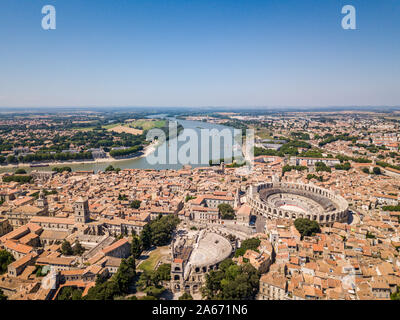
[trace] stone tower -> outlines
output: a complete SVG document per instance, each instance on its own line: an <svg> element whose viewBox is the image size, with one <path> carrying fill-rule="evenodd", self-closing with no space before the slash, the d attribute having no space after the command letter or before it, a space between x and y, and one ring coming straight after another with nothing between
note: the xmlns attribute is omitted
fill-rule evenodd
<svg viewBox="0 0 400 320"><path fill-rule="evenodd" d="M86 223L90 221L90 216L88 204L88 200L87 199L79 198L74 204L74 209L75 221L78 223Z"/></svg>
<svg viewBox="0 0 400 320"><path fill-rule="evenodd" d="M183 290L184 282L184 263L183 259L175 258L171 264L171 290L174 292L179 292Z"/></svg>
<svg viewBox="0 0 400 320"><path fill-rule="evenodd" d="M43 191L43 189L41 189L41 190L38 197L37 202L37 206L40 208L45 210L46 212L48 209L48 203L45 195Z"/></svg>
<svg viewBox="0 0 400 320"><path fill-rule="evenodd" d="M222 162L220 164L220 171L223 175L225 172L225 164L226 163Z"/></svg>
<svg viewBox="0 0 400 320"><path fill-rule="evenodd" d="M235 208L239 206L240 206L241 202L240 204L240 188L237 188L235 193L234 200L234 206Z"/></svg>

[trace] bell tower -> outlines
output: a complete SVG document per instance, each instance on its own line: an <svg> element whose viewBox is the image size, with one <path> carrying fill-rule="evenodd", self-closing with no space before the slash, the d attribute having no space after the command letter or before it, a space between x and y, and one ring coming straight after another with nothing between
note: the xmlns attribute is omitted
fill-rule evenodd
<svg viewBox="0 0 400 320"><path fill-rule="evenodd" d="M90 214L88 205L88 201L87 199L79 198L74 204L74 209L75 221L78 223L86 223L90 221Z"/></svg>
<svg viewBox="0 0 400 320"><path fill-rule="evenodd" d="M36 202L38 207L45 210L47 213L48 207L48 203L45 195L43 191L43 189L40 190L38 198Z"/></svg>

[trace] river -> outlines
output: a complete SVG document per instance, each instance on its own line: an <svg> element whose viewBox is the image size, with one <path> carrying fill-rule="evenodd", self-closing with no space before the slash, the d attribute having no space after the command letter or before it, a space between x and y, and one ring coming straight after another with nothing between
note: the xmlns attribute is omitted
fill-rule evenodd
<svg viewBox="0 0 400 320"><path fill-rule="evenodd" d="M219 131L226 129L230 131L233 137L233 128L217 124L198 121L183 120L172 118L167 118L171 120L175 120L182 125L184 129L179 136L164 142L155 148L154 154L149 155L145 157L135 158L115 161L71 164L52 164L48 167L36 167L38 168L23 167L28 172L33 170L44 171L49 171L52 167L59 166L66 166L71 167L73 171L102 171L110 164L116 168L127 169L133 168L162 170L163 169L180 169L183 165L188 164L193 167L208 166L208 159L216 159L223 158L225 154L232 154L232 147L235 143L226 143L222 138L220 145L212 142L212 138L210 136L208 143L204 139L201 142L201 129L216 129ZM187 163L187 161L177 162L173 161L172 164L169 160L169 149L176 150L171 148L176 144L179 151L183 144L197 150L199 160L194 163ZM166 150L166 163L162 163L152 164L150 158L160 154L160 150ZM186 140L181 141L190 131L193 135L194 131L198 140L186 138ZM0 172L15 171L15 168L5 167L1 167ZM165 118L164 114L151 116L153 118ZM206 154L206 161L201 161L203 154ZM239 150L240 154L240 147L234 147L235 150ZM212 157L217 154L221 157Z"/></svg>

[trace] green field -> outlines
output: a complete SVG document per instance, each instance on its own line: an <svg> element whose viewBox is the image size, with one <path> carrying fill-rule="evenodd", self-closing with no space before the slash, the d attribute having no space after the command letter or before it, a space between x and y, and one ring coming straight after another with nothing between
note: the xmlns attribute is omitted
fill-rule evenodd
<svg viewBox="0 0 400 320"><path fill-rule="evenodd" d="M72 128L72 130L81 131L91 131L95 128L97 127L93 126L88 126L86 127L76 127ZM112 123L114 124L106 125L102 126L103 129L107 129L107 130L122 124L123 123Z"/></svg>
<svg viewBox="0 0 400 320"><path fill-rule="evenodd" d="M140 119L127 123L121 123L121 122L109 124L110 125L103 125L102 128L108 130L118 126L124 126L137 129L145 130L149 130L153 128L160 128L165 126L166 124L166 120L143 119ZM96 126L89 126L85 127L78 127L72 128L73 130L82 131L89 131L93 130Z"/></svg>
<svg viewBox="0 0 400 320"><path fill-rule="evenodd" d="M128 126L134 128L144 130L149 130L153 128L160 128L166 125L166 120L153 120L141 119L129 123Z"/></svg>
<svg viewBox="0 0 400 320"><path fill-rule="evenodd" d="M145 271L153 271L160 260L165 254L165 253L168 249L168 245L164 247L159 247L151 252L148 258L138 266L138 269Z"/></svg>
<svg viewBox="0 0 400 320"><path fill-rule="evenodd" d="M107 130L115 127L120 125L124 125L121 123L115 123L111 124L102 126L102 128Z"/></svg>
<svg viewBox="0 0 400 320"><path fill-rule="evenodd" d="M87 126L89 127L78 127L72 128L72 130L81 131L91 131L96 127L92 126Z"/></svg>

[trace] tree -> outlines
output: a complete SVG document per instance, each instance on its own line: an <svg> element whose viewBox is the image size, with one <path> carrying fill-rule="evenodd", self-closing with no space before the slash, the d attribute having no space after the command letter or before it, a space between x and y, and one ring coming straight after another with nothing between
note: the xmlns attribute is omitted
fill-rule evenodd
<svg viewBox="0 0 400 320"><path fill-rule="evenodd" d="M56 167L52 168L52 171L54 171L58 173L66 172L70 172L73 170L71 169L73 168L69 167L65 166L67 167Z"/></svg>
<svg viewBox="0 0 400 320"><path fill-rule="evenodd" d="M197 198L194 196L187 195L185 198L185 202L187 202L191 200Z"/></svg>
<svg viewBox="0 0 400 320"><path fill-rule="evenodd" d="M380 175L381 173L381 169L378 167L374 167L373 169L373 173L376 175Z"/></svg>
<svg viewBox="0 0 400 320"><path fill-rule="evenodd" d="M162 216L160 214L158 218L145 225L140 235L141 244L143 249L148 249L153 245L158 246L162 246L168 244L172 237L173 232L176 228L180 221L180 219L175 215L170 215Z"/></svg>
<svg viewBox="0 0 400 320"><path fill-rule="evenodd" d="M16 170L15 173L16 174L26 174L27 173L25 169L21 168L20 168Z"/></svg>
<svg viewBox="0 0 400 320"><path fill-rule="evenodd" d="M179 297L179 300L193 300L193 298L189 293L185 292L184 294Z"/></svg>
<svg viewBox="0 0 400 320"><path fill-rule="evenodd" d="M21 184L26 183L30 183L33 178L32 176L20 175L13 175L9 176L3 176L3 182L17 182Z"/></svg>
<svg viewBox="0 0 400 320"><path fill-rule="evenodd" d="M161 264L157 269L156 273L158 274L158 277L160 281L167 281L171 280L171 264Z"/></svg>
<svg viewBox="0 0 400 320"><path fill-rule="evenodd" d="M140 290L144 290L145 289L153 284L154 277L153 274L155 272L143 271L140 275L140 276L136 284L137 286Z"/></svg>
<svg viewBox="0 0 400 320"><path fill-rule="evenodd" d="M57 300L82 300L82 292L84 292L80 289L72 287L63 287L57 296Z"/></svg>
<svg viewBox="0 0 400 320"><path fill-rule="evenodd" d="M111 280L110 280L103 283L97 285L97 284L93 287L89 289L88 294L83 298L86 300L113 300L114 296L118 295L119 294L119 290L118 285L115 281Z"/></svg>
<svg viewBox="0 0 400 320"><path fill-rule="evenodd" d="M8 269L8 265L15 261L14 257L7 251L5 250L0 250L0 274L6 273Z"/></svg>
<svg viewBox="0 0 400 320"><path fill-rule="evenodd" d="M131 252L134 258L137 259L140 257L142 251L142 247L140 239L138 236L134 235L132 240L131 247Z"/></svg>
<svg viewBox="0 0 400 320"><path fill-rule="evenodd" d="M155 220L150 223L152 242L153 245L160 246L167 245L172 238L173 231L175 230L180 221L176 215L167 215Z"/></svg>
<svg viewBox="0 0 400 320"><path fill-rule="evenodd" d="M121 149L111 150L109 154L111 155L109 156L116 158L121 157L125 157L123 156L134 154L142 150L143 150L143 146L136 146L129 148L125 149Z"/></svg>
<svg viewBox="0 0 400 320"><path fill-rule="evenodd" d="M0 288L0 301L4 301L8 299L8 297L4 294L2 290Z"/></svg>
<svg viewBox="0 0 400 320"><path fill-rule="evenodd" d="M213 270L206 274L206 281L205 286L200 290L206 299L213 299L234 300L232 299L247 300L254 299L259 287L259 280L260 276L258 272L254 267L247 263L241 266L236 265L231 259L227 259L220 263L220 269L216 271Z"/></svg>
<svg viewBox="0 0 400 320"><path fill-rule="evenodd" d="M96 285L99 285L105 283L107 281L107 277L106 275L101 273L102 274L98 274L98 276L96 278Z"/></svg>
<svg viewBox="0 0 400 320"><path fill-rule="evenodd" d="M70 243L66 240L64 240L62 244L61 249L62 254L67 256L72 255L73 255L73 250Z"/></svg>
<svg viewBox="0 0 400 320"><path fill-rule="evenodd" d="M331 172L331 168L327 166L324 162L316 162L315 164L315 168L317 172L322 171Z"/></svg>
<svg viewBox="0 0 400 320"><path fill-rule="evenodd" d="M369 174L370 172L369 168L363 168L362 170L364 173Z"/></svg>
<svg viewBox="0 0 400 320"><path fill-rule="evenodd" d="M235 214L233 209L231 205L223 203L219 205L218 206L219 212L221 216L222 219L227 219L231 220L235 218Z"/></svg>
<svg viewBox="0 0 400 320"><path fill-rule="evenodd" d="M320 228L318 222L303 218L299 218L294 221L294 224L299 233L300 233L302 237L307 236L311 236L315 234L320 232Z"/></svg>
<svg viewBox="0 0 400 320"><path fill-rule="evenodd" d="M375 239L376 238L375 235L374 235L369 231L367 231L366 235L366 239Z"/></svg>
<svg viewBox="0 0 400 320"><path fill-rule="evenodd" d="M120 266L117 272L114 276L113 282L114 280L117 284L121 293L126 294L129 292L129 288L133 280L133 279L136 275L136 266L134 256L133 258L132 256L127 259L122 259Z"/></svg>
<svg viewBox="0 0 400 320"><path fill-rule="evenodd" d="M145 225L140 235L140 240L143 249L148 249L151 247L152 243L152 236L151 229L149 224L148 224L146 225Z"/></svg>
<svg viewBox="0 0 400 320"><path fill-rule="evenodd" d="M113 300L117 296L125 295L129 293L135 277L136 275L136 267L135 260L132 256L127 259L122 259L120 266L116 274L107 281L104 277L98 277L96 280L96 285L88 290L88 294L82 299L87 300Z"/></svg>
<svg viewBox="0 0 400 320"><path fill-rule="evenodd" d="M138 299L139 300L157 300L157 298L156 297L147 295L148 296L144 296Z"/></svg>
<svg viewBox="0 0 400 320"><path fill-rule="evenodd" d="M79 255L79 256L83 254L85 250L85 249L80 243L78 240L76 240L74 246L72 250L73 251L73 255Z"/></svg>
<svg viewBox="0 0 400 320"><path fill-rule="evenodd" d="M391 300L400 300L400 288L398 285L397 288L396 292L392 293L390 296ZM1 297L0 299L1 301Z"/></svg>
<svg viewBox="0 0 400 320"><path fill-rule="evenodd" d="M256 238L249 238L251 239L247 239L242 242L241 247L243 247L247 249L256 250L258 250L257 249L261 242L260 239Z"/></svg>
<svg viewBox="0 0 400 320"><path fill-rule="evenodd" d="M138 209L140 208L141 202L140 200L135 200L133 201L132 201L131 205L130 203L131 208Z"/></svg>
<svg viewBox="0 0 400 320"><path fill-rule="evenodd" d="M118 200L121 201L127 201L128 199L128 197L124 194L119 194L118 196Z"/></svg>
<svg viewBox="0 0 400 320"><path fill-rule="evenodd" d="M147 294L147 296L155 297L156 299L160 299L159 298L166 289L164 287L160 286L149 286L144 290Z"/></svg>
<svg viewBox="0 0 400 320"><path fill-rule="evenodd" d="M235 257L243 256L247 250L251 250L258 251L258 249L257 249L261 242L260 239L256 238L251 238L243 241L240 248L236 250L235 255Z"/></svg>
<svg viewBox="0 0 400 320"><path fill-rule="evenodd" d="M111 165L110 165L106 167L105 172L115 171L115 168Z"/></svg>
<svg viewBox="0 0 400 320"><path fill-rule="evenodd" d="M9 155L6 159L7 163L9 164L13 163L17 163L18 161L16 157L12 155Z"/></svg>
<svg viewBox="0 0 400 320"><path fill-rule="evenodd" d="M351 166L349 162L344 162L346 163L342 164L335 165L335 169L338 170L345 170L347 171L351 169Z"/></svg>

